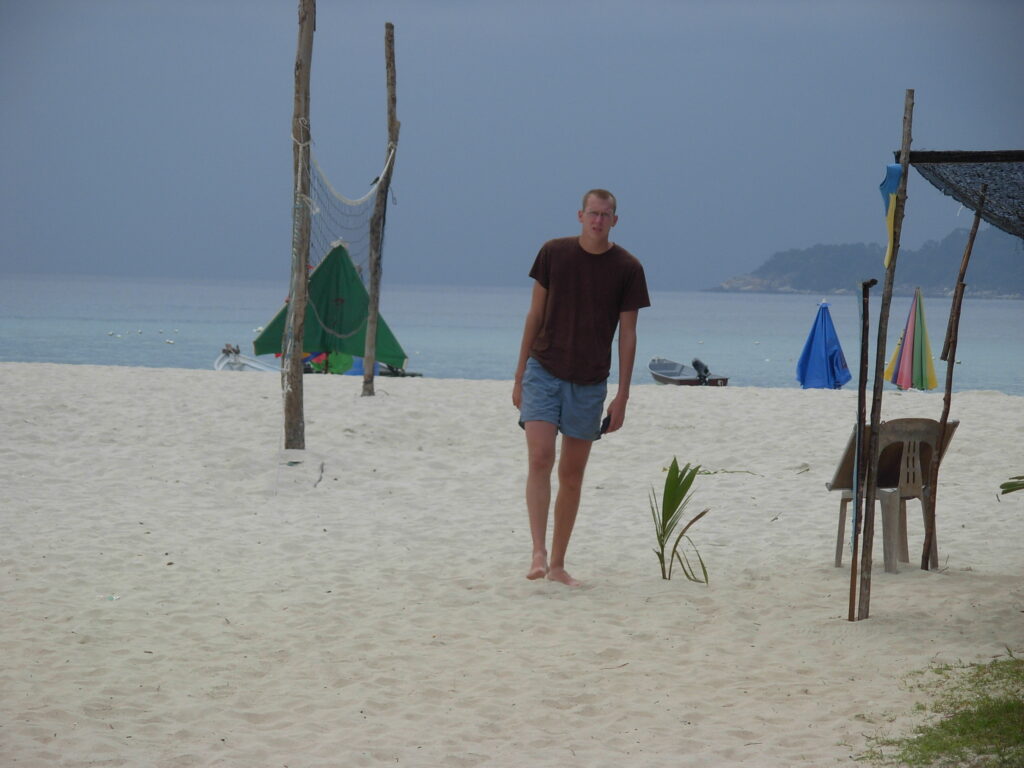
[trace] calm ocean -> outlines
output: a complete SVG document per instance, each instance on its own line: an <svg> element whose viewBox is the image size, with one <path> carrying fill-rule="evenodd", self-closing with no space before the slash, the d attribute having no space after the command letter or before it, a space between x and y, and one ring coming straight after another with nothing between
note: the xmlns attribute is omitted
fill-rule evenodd
<svg viewBox="0 0 1024 768"><path fill-rule="evenodd" d="M256 329L269 321L282 305L287 289L286 283L30 275L0 277L0 361L44 362L209 369L224 343L236 344L249 354ZM651 357L660 356L687 363L698 357L737 386L796 387L795 364L816 314L819 297L803 295L739 294L653 291L653 308L641 311L635 383L652 383L645 366ZM409 356L408 369L436 378L512 379L530 288L392 286L385 284L380 309ZM1024 301L967 299L963 307L954 384L955 390L986 389L1024 396ZM831 313L851 369L856 370L859 354L858 300L849 295L829 299ZM925 311L940 388L944 386L946 365L939 360L951 300L925 298ZM895 297L892 303L887 348L890 352L907 318L911 297ZM872 347L877 328L880 287L872 296Z"/></svg>

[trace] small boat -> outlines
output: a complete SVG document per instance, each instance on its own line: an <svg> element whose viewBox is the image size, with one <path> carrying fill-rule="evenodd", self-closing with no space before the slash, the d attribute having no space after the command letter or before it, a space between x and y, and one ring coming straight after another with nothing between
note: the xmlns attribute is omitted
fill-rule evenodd
<svg viewBox="0 0 1024 768"><path fill-rule="evenodd" d="M379 368L378 373L379 376L388 377L422 377L423 373L407 371L403 368L397 368L391 365L385 363Z"/></svg>
<svg viewBox="0 0 1024 768"><path fill-rule="evenodd" d="M666 358L656 357L651 359L648 367L652 376L657 383L689 386L727 386L729 377L709 372L708 366L698 359L694 358L690 367Z"/></svg>
<svg viewBox="0 0 1024 768"><path fill-rule="evenodd" d="M280 366L274 366L260 360L240 354L239 347L228 344L222 350L214 362L214 370L241 371L253 371L281 373Z"/></svg>

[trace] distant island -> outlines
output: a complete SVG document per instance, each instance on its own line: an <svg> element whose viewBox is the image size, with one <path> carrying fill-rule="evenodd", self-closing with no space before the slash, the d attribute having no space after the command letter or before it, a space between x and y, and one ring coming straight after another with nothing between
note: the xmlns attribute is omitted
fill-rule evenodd
<svg viewBox="0 0 1024 768"><path fill-rule="evenodd" d="M884 279L884 246L860 243L841 245L818 245L805 249L794 249L773 254L754 272L729 279L708 291L819 294L825 296L857 293L861 281L872 278ZM977 234L966 277L966 296L977 298L1024 298L1024 241L993 227ZM928 241L918 250L900 249L893 289L894 295L911 295L918 286L926 296L949 296L953 293L969 233L968 229L957 229L940 241Z"/></svg>

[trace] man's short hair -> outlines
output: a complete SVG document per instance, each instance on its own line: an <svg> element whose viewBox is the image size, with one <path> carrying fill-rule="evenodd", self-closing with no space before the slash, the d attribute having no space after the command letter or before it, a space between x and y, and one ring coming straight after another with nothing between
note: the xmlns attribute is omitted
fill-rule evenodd
<svg viewBox="0 0 1024 768"><path fill-rule="evenodd" d="M616 210L617 206L617 201L614 195L609 190L597 188L586 191L583 197L581 210L586 211L587 202L590 196L595 196L603 200L611 202L613 207L613 214Z"/></svg>

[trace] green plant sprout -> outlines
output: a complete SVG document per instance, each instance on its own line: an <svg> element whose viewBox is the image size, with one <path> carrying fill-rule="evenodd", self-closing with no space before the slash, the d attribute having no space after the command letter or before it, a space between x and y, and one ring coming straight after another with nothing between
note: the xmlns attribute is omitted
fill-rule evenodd
<svg viewBox="0 0 1024 768"><path fill-rule="evenodd" d="M663 579L670 581L674 563L678 562L688 580L708 584L708 573L704 562L697 548L686 534L693 525L711 510L706 508L690 520L674 538L666 560L666 550L675 531L682 519L683 513L692 496L690 489L700 469L699 465L693 467L687 463L681 470L674 456L666 476L660 507L654 487L650 492L650 505L658 547L654 550L659 560ZM686 554L679 549L683 539L689 544L700 566L699 576Z"/></svg>
<svg viewBox="0 0 1024 768"><path fill-rule="evenodd" d="M1024 490L1024 475L1012 477L1008 482L1001 484L1001 494L1006 494L1017 491Z"/></svg>

